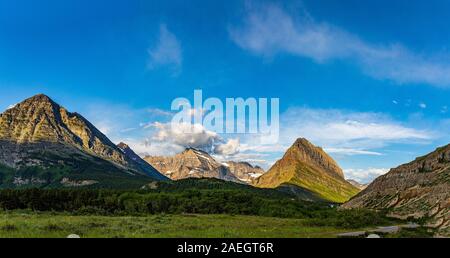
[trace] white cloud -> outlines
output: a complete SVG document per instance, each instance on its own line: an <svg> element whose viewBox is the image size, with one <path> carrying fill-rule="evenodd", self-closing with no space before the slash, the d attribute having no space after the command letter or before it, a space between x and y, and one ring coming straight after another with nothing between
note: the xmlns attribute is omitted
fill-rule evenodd
<svg viewBox="0 0 450 258"><path fill-rule="evenodd" d="M131 128L125 128L120 130L119 132L122 133L127 133L137 130L137 128L133 127L129 127Z"/></svg>
<svg viewBox="0 0 450 258"><path fill-rule="evenodd" d="M180 42L174 34L170 32L165 24L161 24L160 27L159 36L157 44L152 48L148 49L149 58L148 65L149 69L154 69L159 67L166 66L171 67L175 73L179 73L182 65L182 50Z"/></svg>
<svg viewBox="0 0 450 258"><path fill-rule="evenodd" d="M162 123L156 122L146 126L146 128L153 129L151 140L152 144L156 144L161 148L170 149L168 150L160 150L166 153L175 150L182 150L189 147L199 149L209 153L229 157L238 153L240 142L238 138L225 140L215 132L208 130L201 124L177 123ZM161 143L165 143L162 146Z"/></svg>
<svg viewBox="0 0 450 258"><path fill-rule="evenodd" d="M390 170L386 168L368 168L366 169L344 169L344 172L346 179L352 179L364 184L372 182L374 179L385 174Z"/></svg>
<svg viewBox="0 0 450 258"><path fill-rule="evenodd" d="M395 121L387 115L376 113L344 111L346 110L297 108L293 108L281 115L281 135L282 143L294 142L297 137L304 137L316 144L335 153L353 155L381 155L380 151L373 151L393 143L406 143L410 144L427 142L435 137L433 132L426 130L421 130L409 127L399 122Z"/></svg>
<svg viewBox="0 0 450 258"><path fill-rule="evenodd" d="M239 147L240 143L239 138L235 138L237 139L229 139L226 143L215 146L214 151L214 153L221 155L225 155L230 156L228 155L233 155L239 152Z"/></svg>
<svg viewBox="0 0 450 258"><path fill-rule="evenodd" d="M257 139L257 137L251 137L250 139L246 139L245 143L241 143L240 150L243 151L259 153L276 152L285 152L293 143L293 142L282 144L283 143L271 144L260 144L258 143L259 139L259 135Z"/></svg>
<svg viewBox="0 0 450 258"><path fill-rule="evenodd" d="M179 123L162 123L156 122L152 124L152 127L156 129L156 133L153 135L152 140L160 142L170 142L176 145L186 147L190 147L203 150L209 152L213 150L215 144L221 140L217 133L210 131L206 130L203 126L199 124Z"/></svg>
<svg viewBox="0 0 450 258"><path fill-rule="evenodd" d="M154 141L150 139L143 139L125 138L120 141L127 143L136 153L142 157L149 156L169 156L174 155L183 151L185 147L168 142L162 142Z"/></svg>
<svg viewBox="0 0 450 258"><path fill-rule="evenodd" d="M383 155L382 153L378 152L362 150L347 148L325 148L324 151L328 153L340 154L349 155L372 155L379 156Z"/></svg>
<svg viewBox="0 0 450 258"><path fill-rule="evenodd" d="M422 101L420 104L419 102L419 107L423 109L424 109L428 106L424 103Z"/></svg>
<svg viewBox="0 0 450 258"><path fill-rule="evenodd" d="M385 79L400 83L423 83L443 87L450 87L450 64L447 57L433 57L417 54L398 43L382 44L375 44L369 43L346 31L330 24L316 22L307 15L301 16L292 15L278 6L274 5L264 5L256 7L251 5L242 24L230 27L229 31L232 40L242 48L248 50L257 55L271 57L280 53L284 53L313 59L316 63L322 63L333 60L348 60L360 66L364 73L378 79Z"/></svg>

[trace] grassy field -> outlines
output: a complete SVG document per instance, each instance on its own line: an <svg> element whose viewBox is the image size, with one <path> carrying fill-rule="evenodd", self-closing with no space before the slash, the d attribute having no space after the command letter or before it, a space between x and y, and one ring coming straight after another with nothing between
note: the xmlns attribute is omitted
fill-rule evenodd
<svg viewBox="0 0 450 258"><path fill-rule="evenodd" d="M129 216L123 217L95 216L76 216L61 214L25 212L0 212L0 238L62 238L74 233L87 238L107 238L120 237L140 238L167 237L171 238L180 237L211 237L240 238L275 237L279 238L336 237L336 233L351 231L356 229L339 229L331 227L317 227L307 226L307 220L297 219L287 219L252 216L212 215L156 215L140 217Z"/></svg>

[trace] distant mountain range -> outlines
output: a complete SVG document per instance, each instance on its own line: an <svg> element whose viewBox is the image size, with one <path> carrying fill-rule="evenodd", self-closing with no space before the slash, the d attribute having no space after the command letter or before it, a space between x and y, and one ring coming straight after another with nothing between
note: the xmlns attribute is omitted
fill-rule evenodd
<svg viewBox="0 0 450 258"><path fill-rule="evenodd" d="M145 160L168 177L174 180L189 178L216 178L228 181L243 183L252 183L256 178L264 173L263 169L259 167L254 167L248 163L244 162L225 162L221 163L217 161L209 154L203 151L192 148L188 148L184 151L174 156L167 157L159 156L148 156L143 159Z"/></svg>
<svg viewBox="0 0 450 258"><path fill-rule="evenodd" d="M101 187L126 187L142 185L146 182L157 180L169 180L155 169L132 152L121 149L115 145L103 134L81 115L69 112L47 96L41 94L30 98L20 103L0 114L0 187L31 187L45 186L49 187L94 185Z"/></svg>
<svg viewBox="0 0 450 258"><path fill-rule="evenodd" d="M366 188L342 206L345 208L367 208L380 210L385 209L389 210L390 215L405 219L410 217L419 218L428 218L428 224L447 232L445 235L450 235L450 144L436 150L428 155L418 158L411 162L392 169L386 174L377 178Z"/></svg>

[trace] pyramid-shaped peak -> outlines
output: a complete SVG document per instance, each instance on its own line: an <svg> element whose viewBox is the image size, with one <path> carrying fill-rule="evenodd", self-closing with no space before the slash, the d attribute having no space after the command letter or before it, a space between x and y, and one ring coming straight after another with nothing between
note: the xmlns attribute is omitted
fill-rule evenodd
<svg viewBox="0 0 450 258"><path fill-rule="evenodd" d="M324 154L324 150L319 146L317 146L313 144L305 138L298 138L292 146L298 149L309 150L314 150L319 152L323 152Z"/></svg>
<svg viewBox="0 0 450 258"><path fill-rule="evenodd" d="M26 99L10 108L9 110L13 112L19 112L19 110L28 110L32 109L35 110L39 109L40 110L44 110L48 113L50 112L52 113L57 110L58 110L62 107L45 94L38 94Z"/></svg>
<svg viewBox="0 0 450 258"><path fill-rule="evenodd" d="M75 113L71 113L44 94L38 94L26 99L0 115L0 139L5 139L16 142L57 142L89 149L93 148L93 143L96 141L107 145L111 148L117 148L102 133L83 117Z"/></svg>
<svg viewBox="0 0 450 258"><path fill-rule="evenodd" d="M32 98L38 98L36 99L40 98L49 99L51 98L47 95L42 93L38 93L40 94L37 94L31 97Z"/></svg>
<svg viewBox="0 0 450 258"><path fill-rule="evenodd" d="M332 174L336 174L343 178L345 177L342 170L334 160L334 159L327 154L321 147L317 147L305 138L298 138L292 146L288 150L285 155L285 158L289 159L297 160L301 160L302 162L311 163L316 165L327 171L331 172Z"/></svg>
<svg viewBox="0 0 450 258"><path fill-rule="evenodd" d="M183 152L184 153L191 153L191 152L196 154L197 155L209 155L208 153L202 150L191 147L186 148Z"/></svg>
<svg viewBox="0 0 450 258"><path fill-rule="evenodd" d="M272 166L269 171L260 177L256 185L260 187L277 187L286 183L295 185L317 194L328 201L339 202L347 201L351 197L355 195L359 190L345 180L343 171L336 162L322 149L314 145L304 138L298 138L295 142L286 152L283 157Z"/></svg>
<svg viewBox="0 0 450 258"><path fill-rule="evenodd" d="M211 163L218 164L219 164L210 154L202 150L201 150L194 148L191 147L187 148L181 153L177 155L176 156L184 158L194 158L198 160L205 160Z"/></svg>
<svg viewBox="0 0 450 258"><path fill-rule="evenodd" d="M317 147L315 146L309 141L305 138L299 138L295 141L294 145L297 146L312 147Z"/></svg>
<svg viewBox="0 0 450 258"><path fill-rule="evenodd" d="M25 100L24 102L37 102L41 103L45 102L49 102L53 104L56 104L50 97L46 95L41 93L33 96Z"/></svg>

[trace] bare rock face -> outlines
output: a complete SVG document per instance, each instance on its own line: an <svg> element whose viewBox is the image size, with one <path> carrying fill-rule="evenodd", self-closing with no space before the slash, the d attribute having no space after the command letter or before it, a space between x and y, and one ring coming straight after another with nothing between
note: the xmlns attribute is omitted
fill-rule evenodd
<svg viewBox="0 0 450 258"><path fill-rule="evenodd" d="M95 171L106 176L109 173L116 172L131 175L150 177L157 180L162 177L156 170L149 165L145 168L137 161L130 157L115 145L93 125L79 114L69 112L45 95L39 94L22 102L0 114L0 165L16 171L28 167L32 167L39 171L46 170L52 170L47 176L46 182L57 179L49 175L56 170L61 174L67 174L72 170L76 170L86 176L91 171ZM103 166L105 171L101 171Z"/></svg>
<svg viewBox="0 0 450 258"><path fill-rule="evenodd" d="M265 172L261 167L257 166L253 166L247 162L242 162L231 161L223 163L223 165L228 167L231 172L232 173L240 180L249 184L254 184L258 178L264 174Z"/></svg>
<svg viewBox="0 0 450 258"><path fill-rule="evenodd" d="M163 173L163 174L171 179L176 180L188 178L216 178L228 181L238 182L242 183L230 170L226 164L224 165L218 162L207 153L193 148L189 148L182 152L172 157L162 157L150 156L143 158L147 162Z"/></svg>
<svg viewBox="0 0 450 258"><path fill-rule="evenodd" d="M450 235L450 145L446 145L425 156L419 158L409 163L390 170L387 174L379 177L375 180L364 190L342 206L344 208L354 208L389 209L390 215L401 218L415 217L416 218L429 218L429 225L440 229Z"/></svg>
<svg viewBox="0 0 450 258"><path fill-rule="evenodd" d="M40 94L26 100L0 115L0 140L18 144L34 143L45 142L51 144L59 143L74 146L101 157L115 162L122 165L127 165L126 159L112 142L90 123L80 115L76 113L71 113L57 104L47 96ZM15 164L9 164L14 166Z"/></svg>
<svg viewBox="0 0 450 258"><path fill-rule="evenodd" d="M267 173L260 177L257 181L256 186L260 187L275 188L283 184L295 185L314 193L326 200L334 202L345 202L351 197L357 194L359 190L344 179L344 175L342 170L334 160L320 148L315 146L305 139L300 138L288 149L282 159L278 160Z"/></svg>

